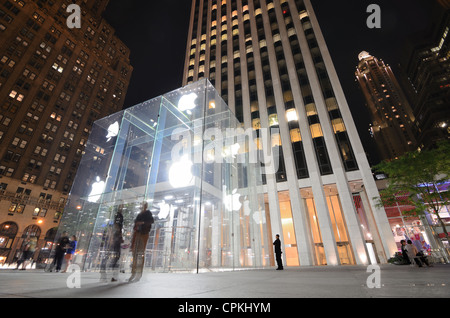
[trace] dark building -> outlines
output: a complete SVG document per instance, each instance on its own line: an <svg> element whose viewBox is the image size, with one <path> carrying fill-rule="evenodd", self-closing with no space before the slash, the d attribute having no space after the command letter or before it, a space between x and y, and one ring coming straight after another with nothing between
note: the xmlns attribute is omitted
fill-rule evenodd
<svg viewBox="0 0 450 318"><path fill-rule="evenodd" d="M401 64L403 75L405 89L411 102L416 120L418 148L425 148L434 145L437 141L450 138L450 24L450 1L435 1L435 5L433 15L433 24L430 28L423 36L424 40L420 42L413 42L409 45L414 48L408 50L405 63Z"/></svg>
<svg viewBox="0 0 450 318"><path fill-rule="evenodd" d="M101 17L108 1L76 1L81 9L81 28L70 29L66 24L68 16L73 13L66 10L73 1L49 1L5 0L0 5L0 195L0 259L11 261L15 254L10 252L21 246L24 237L35 236L39 238L39 247L45 247L44 243L51 240L49 232L58 223L85 147L93 122L122 109L133 68L130 64L128 48L114 35L115 30Z"/></svg>

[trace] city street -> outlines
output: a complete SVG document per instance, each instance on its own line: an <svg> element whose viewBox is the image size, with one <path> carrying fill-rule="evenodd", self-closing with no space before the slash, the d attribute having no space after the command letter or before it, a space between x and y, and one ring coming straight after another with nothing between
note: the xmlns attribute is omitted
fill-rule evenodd
<svg viewBox="0 0 450 318"><path fill-rule="evenodd" d="M0 270L0 298L159 298L182 299L205 299L222 298L240 299L324 298L446 298L450 296L450 265L439 265L421 268L409 266L380 265L379 288L373 285L374 280L369 278L372 272L367 272L366 266L314 267L288 268L283 271L269 270L252 270L229 272L214 272L197 274L185 273L158 274L150 273L145 274L141 281L136 283L126 283L129 274L120 274L119 282L101 283L99 273L48 273L38 270L15 271L14 270Z"/></svg>

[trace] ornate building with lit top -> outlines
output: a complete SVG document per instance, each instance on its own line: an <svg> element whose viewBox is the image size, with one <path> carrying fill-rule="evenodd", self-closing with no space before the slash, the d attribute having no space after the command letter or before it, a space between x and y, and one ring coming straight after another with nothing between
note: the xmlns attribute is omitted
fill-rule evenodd
<svg viewBox="0 0 450 318"><path fill-rule="evenodd" d="M355 74L362 93L366 101L366 105L372 120L370 130L377 146L380 159L385 160L391 160L397 158L407 152L416 150L417 145L415 131L415 117L412 109L390 66L363 50L358 57L359 63Z"/></svg>

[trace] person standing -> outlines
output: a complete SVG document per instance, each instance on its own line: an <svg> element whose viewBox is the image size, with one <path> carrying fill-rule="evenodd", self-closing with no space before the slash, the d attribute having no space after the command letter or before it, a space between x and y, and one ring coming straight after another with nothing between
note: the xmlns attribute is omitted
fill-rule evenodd
<svg viewBox="0 0 450 318"><path fill-rule="evenodd" d="M132 257L132 274L128 281L129 282L138 282L141 278L143 273L143 269L145 260L145 252L152 224L154 223L154 220L152 214L148 209L148 202L143 202L141 211L136 218L133 230L133 236L131 245Z"/></svg>
<svg viewBox="0 0 450 318"><path fill-rule="evenodd" d="M283 270L284 268L283 269L282 257L281 242L279 238L280 237L277 233L276 238L276 239L273 244L275 248L275 252L277 265L277 270Z"/></svg>
<svg viewBox="0 0 450 318"><path fill-rule="evenodd" d="M73 256L75 253L77 245L77 239L75 235L72 235L68 245L67 248L66 254L64 258L66 261L64 272L63 270L62 273L65 273L67 270L73 258Z"/></svg>
<svg viewBox="0 0 450 318"><path fill-rule="evenodd" d="M56 272L59 272L61 269L66 247L69 243L69 239L68 234L67 232L63 232L61 237L55 248L55 253L54 260L52 265L56 266Z"/></svg>
<svg viewBox="0 0 450 318"><path fill-rule="evenodd" d="M118 282L119 266L119 261L121 254L121 245L123 242L122 230L123 228L123 216L122 212L123 208L123 205L120 205L117 212L113 222L105 229L105 231L101 246L104 250L104 253L101 265L101 281L106 281L106 277L107 263L110 262L110 266L113 271L113 276L111 282Z"/></svg>
<svg viewBox="0 0 450 318"><path fill-rule="evenodd" d="M31 238L27 240L24 246L21 258L20 259L17 263L17 268L15 269L19 269L20 265L22 265L22 270L26 269L27 262L30 258L32 259L33 257L36 250L37 242L37 238L35 237L31 237ZM33 259L30 264L32 265L33 263Z"/></svg>
<svg viewBox="0 0 450 318"><path fill-rule="evenodd" d="M407 253L411 263L412 264L415 262L419 267L423 267L422 263L421 262L417 256L418 251L416 247L413 245L411 240L408 240L407 243L406 247Z"/></svg>
<svg viewBox="0 0 450 318"><path fill-rule="evenodd" d="M400 241L401 245L401 250L403 259L406 265L407 264L411 264L411 262L410 262L406 248L406 241L404 240L402 240Z"/></svg>
<svg viewBox="0 0 450 318"><path fill-rule="evenodd" d="M411 240L408 240L407 243L408 243L406 247L407 251L408 251L408 255L410 258L414 258L414 260L419 267L423 267L423 263L427 265L429 267L431 266L428 260L422 251L418 251L418 250L414 245ZM412 259L411 262L412 264Z"/></svg>

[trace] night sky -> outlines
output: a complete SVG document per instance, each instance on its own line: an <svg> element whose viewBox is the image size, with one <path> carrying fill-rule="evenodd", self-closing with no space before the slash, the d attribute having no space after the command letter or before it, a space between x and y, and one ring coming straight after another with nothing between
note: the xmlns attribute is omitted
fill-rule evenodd
<svg viewBox="0 0 450 318"><path fill-rule="evenodd" d="M358 63L358 54L364 50L384 61L392 67L394 74L398 74L398 65L402 60L408 40L412 38L417 39L423 35L423 31L432 24L429 5L432 0L348 0L344 1L328 0L311 0L348 102L362 141L372 164L379 161L374 144L369 135L368 130L370 121L363 97L355 80L355 69ZM134 68L133 74L124 107L126 108L181 87L190 14L191 0L138 1L111 0L104 17L115 28L117 36L131 49L131 63ZM378 4L381 8L381 29L368 29L366 22L369 15L366 11L369 4Z"/></svg>

